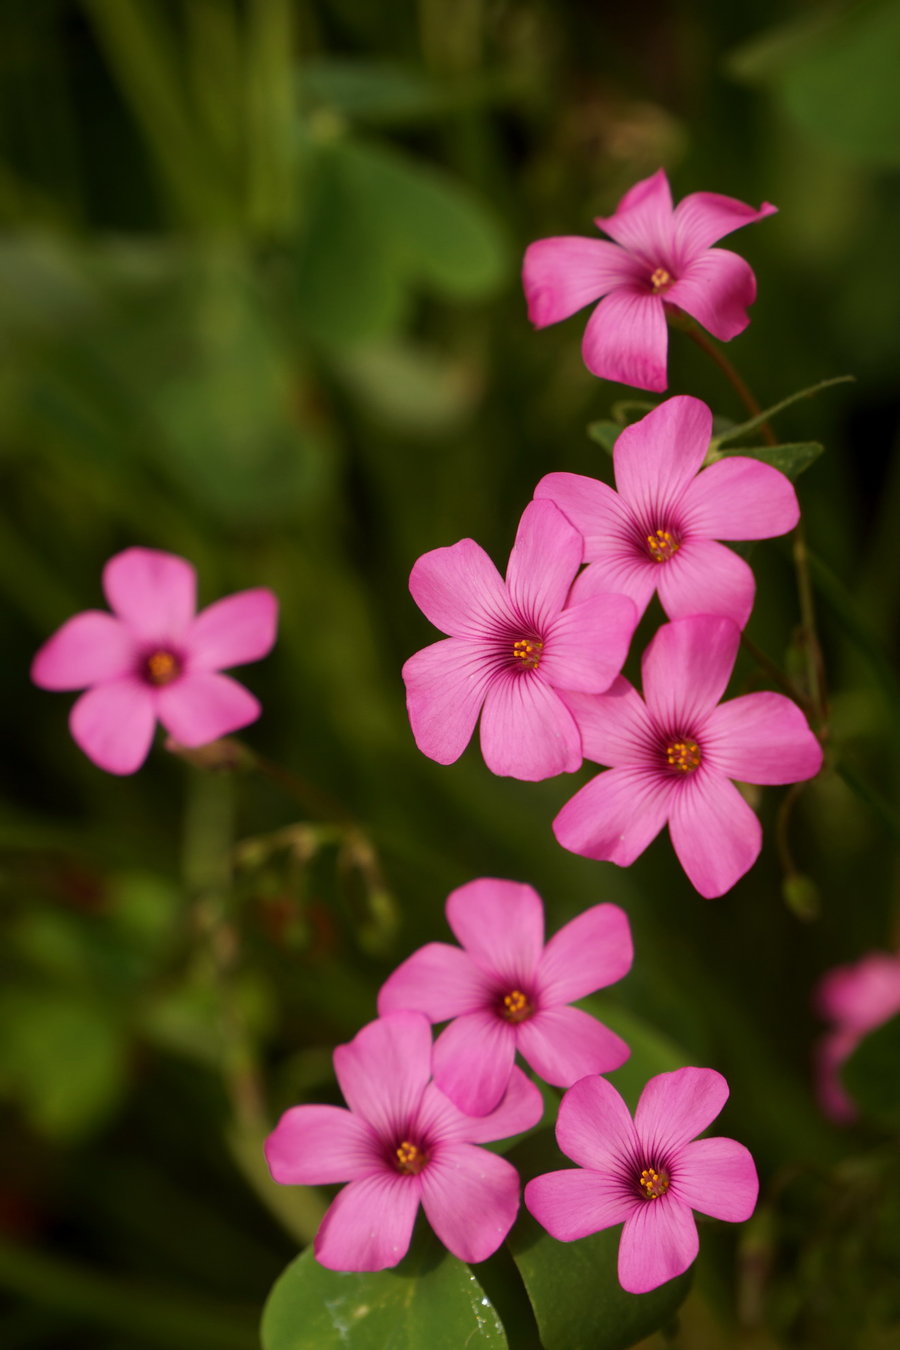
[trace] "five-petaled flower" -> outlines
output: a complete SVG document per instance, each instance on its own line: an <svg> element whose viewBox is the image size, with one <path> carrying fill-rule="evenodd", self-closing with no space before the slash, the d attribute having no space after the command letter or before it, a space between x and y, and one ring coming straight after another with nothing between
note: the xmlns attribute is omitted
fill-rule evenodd
<svg viewBox="0 0 900 1350"><path fill-rule="evenodd" d="M31 679L42 688L54 690L87 689L71 708L70 729L77 744L100 768L115 774L132 774L146 760L157 718L176 741L190 748L204 745L257 719L261 710L257 699L241 685L220 672L223 668L258 660L269 652L275 640L278 602L270 590L260 587L226 597L196 614L196 575L192 564L177 555L134 546L112 557L103 569L103 589L112 612L90 610L70 618L40 649L32 663Z"/></svg>
<svg viewBox="0 0 900 1350"><path fill-rule="evenodd" d="M773 537L793 529L800 516L795 490L786 476L773 467L747 457L726 457L700 471L710 440L713 416L704 402L689 396L676 396L621 432L614 449L616 491L596 479L565 472L550 473L536 486L535 498L552 500L584 535L586 570L576 579L571 598L573 603L597 592L617 592L631 597L642 614L655 590L671 619L702 613L727 615L743 628L752 609L755 587L753 572L744 560L716 540L746 540Z"/></svg>
<svg viewBox="0 0 900 1350"><path fill-rule="evenodd" d="M507 1089L517 1049L542 1079L557 1086L567 1087L586 1074L612 1071L626 1061L630 1050L623 1040L586 1012L566 1005L622 978L631 967L633 951L628 918L617 905L600 903L569 922L544 946L544 920L542 900L529 885L483 877L453 891L446 904L447 919L462 948L432 942L413 954L391 975L379 993L378 1008L382 1015L400 1009L417 1009L435 1023L453 1019L434 1044L434 1082L466 1113L482 1116L495 1108Z"/></svg>
<svg viewBox="0 0 900 1350"><path fill-rule="evenodd" d="M683 1273L693 1262L700 1246L693 1211L731 1222L748 1220L755 1207L759 1185L752 1157L742 1144L724 1137L694 1139L719 1114L729 1094L726 1080L712 1069L688 1067L652 1077L642 1092L633 1120L620 1094L602 1077L583 1078L566 1093L560 1105L556 1133L559 1146L579 1167L544 1174L528 1182L524 1203L541 1225L557 1240L572 1241L624 1222L618 1254L618 1277L625 1291L642 1294Z"/></svg>
<svg viewBox="0 0 900 1350"><path fill-rule="evenodd" d="M543 1104L538 1089L517 1070L499 1107L480 1119L464 1116L431 1080L431 1027L423 1014L395 1013L364 1026L351 1042L334 1050L335 1072L349 1109L327 1105L301 1105L288 1110L266 1142L266 1156L274 1180L286 1184L349 1183L329 1207L315 1240L314 1253L321 1264L334 1270L375 1271L394 1266L406 1255L420 1202L440 1241L462 1261L479 1262L491 1255L506 1237L519 1206L519 1178L515 1168L500 1156L475 1146L529 1129L540 1119Z"/></svg>
<svg viewBox="0 0 900 1350"><path fill-rule="evenodd" d="M551 502L531 502L523 512L504 582L484 550L470 538L419 557L409 578L412 597L432 623L450 636L409 657L403 668L411 727L420 751L443 765L456 761L468 743L481 713L480 740L485 762L494 773L534 781L581 767L582 743L575 721L558 690L601 691L609 687L624 661L637 620L636 608L626 596L603 594L568 605L569 589L582 562L583 542L580 533Z"/></svg>
<svg viewBox="0 0 900 1350"><path fill-rule="evenodd" d="M662 169L631 187L612 216L595 222L613 241L567 236L539 240L527 247L523 268L523 283L531 321L539 328L563 320L594 300L601 300L588 321L582 347L585 364L596 376L654 391L663 391L667 384L667 341L666 306L686 312L719 340L731 340L750 323L746 310L756 297L755 277L746 260L729 250L710 247L734 230L772 214L777 209L766 202L757 210L737 200L714 193L693 193L673 208L667 176Z"/></svg>
<svg viewBox="0 0 900 1350"><path fill-rule="evenodd" d="M582 732L585 757L611 767L584 786L562 809L553 823L557 841L574 853L628 867L667 823L677 856L696 889L708 899L725 893L753 864L761 849L761 828L757 817L730 779L756 784L785 784L814 777L822 763L822 750L800 709L784 695L757 691L720 704L736 658L741 633L732 620L721 616L695 615L661 626L641 658L644 699L620 676L605 695L567 695Z"/></svg>
<svg viewBox="0 0 900 1350"><path fill-rule="evenodd" d="M851 1123L858 1115L857 1107L843 1086L840 1075L841 1067L864 1037L900 1013L900 953L875 952L868 954L855 963L835 968L824 975L816 991L816 1002L821 1015L834 1025L817 1046L817 1089L823 1111L839 1123Z"/></svg>

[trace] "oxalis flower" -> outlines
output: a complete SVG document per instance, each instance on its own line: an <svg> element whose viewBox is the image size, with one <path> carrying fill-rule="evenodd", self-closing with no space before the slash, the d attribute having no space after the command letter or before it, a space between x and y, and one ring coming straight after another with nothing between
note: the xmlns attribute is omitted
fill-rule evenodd
<svg viewBox="0 0 900 1350"><path fill-rule="evenodd" d="M545 1082L567 1087L587 1073L607 1072L619 1067L630 1054L628 1045L591 1015L566 1005L622 978L632 966L633 950L628 919L614 904L599 904L570 921L544 946L544 920L542 900L529 885L485 877L452 891L446 903L447 919L462 948L432 942L413 954L390 976L379 993L378 1006L381 1015L400 1009L416 1009L436 1023L453 1019L434 1044L434 1081L465 1113L482 1116L496 1107L509 1083L517 1050Z"/></svg>
<svg viewBox="0 0 900 1350"><path fill-rule="evenodd" d="M752 610L755 588L753 572L744 560L716 540L746 540L773 537L793 529L800 516L796 494L788 478L773 467L747 457L726 457L700 471L712 436L712 413L702 401L689 396L673 397L621 432L614 449L615 490L595 479L567 472L546 475L535 489L535 498L552 500L585 537L584 560L591 565L574 582L572 604L597 592L610 591L630 596L642 614L655 590L670 619L701 613L727 615L743 628Z"/></svg>
<svg viewBox="0 0 900 1350"><path fill-rule="evenodd" d="M707 1068L687 1067L652 1077L641 1094L633 1120L621 1096L607 1080L597 1077L583 1078L564 1094L555 1131L561 1150L580 1166L542 1175L527 1183L524 1202L534 1217L556 1239L570 1242L624 1221L618 1256L618 1277L625 1291L644 1294L684 1272L697 1257L699 1242L693 1211L731 1222L742 1222L752 1215L758 1195L758 1180L752 1157L744 1146L730 1138L693 1138L716 1118L728 1097L728 1084L720 1074Z"/></svg>
<svg viewBox="0 0 900 1350"><path fill-rule="evenodd" d="M834 1025L817 1046L817 1086L822 1110L835 1121L845 1124L857 1119L858 1109L841 1082L840 1069L864 1037L900 1013L900 954L875 951L868 954L855 963L830 970L821 980L816 991L816 1002L821 1015Z"/></svg>
<svg viewBox="0 0 900 1350"><path fill-rule="evenodd" d="M581 740L576 723L558 690L602 691L608 687L623 664L638 617L633 602L621 595L595 595L575 605L566 604L570 587L582 561L583 545L580 533L551 502L531 502L523 512L504 582L482 547L469 538L425 554L414 565L410 579L412 597L432 623L450 636L411 656L403 668L411 727L420 751L443 765L453 763L466 747L481 713L480 741L485 762L494 773L533 781L578 768L582 762Z"/></svg>
<svg viewBox="0 0 900 1350"><path fill-rule="evenodd" d="M69 728L77 744L98 767L115 774L130 774L140 767L149 751L157 718L175 740L187 747L198 747L254 721L262 711L256 698L240 684L220 673L222 668L257 660L270 651L276 635L277 601L271 591L260 587L223 598L196 615L196 576L192 564L175 555L136 546L114 556L103 568L103 590L113 613L89 610L68 620L40 649L32 663L31 678L40 687L52 690L88 690L72 705Z"/></svg>
<svg viewBox="0 0 900 1350"><path fill-rule="evenodd" d="M678 859L701 896L709 898L723 894L752 866L761 848L761 824L730 779L757 784L783 784L812 778L821 767L822 751L801 710L788 698L772 692L751 693L720 704L736 658L740 634L732 619L700 614L662 625L642 656L643 700L626 680L618 677L606 695L567 695L581 730L586 758L612 767L584 786L559 812L553 826L558 843L574 853L628 867L667 824Z"/></svg>
<svg viewBox="0 0 900 1350"><path fill-rule="evenodd" d="M750 323L745 309L756 299L755 276L745 260L731 251L709 247L731 232L777 211L766 202L757 210L733 198L705 192L688 195L674 209L666 173L661 169L626 192L612 216L594 221L613 241L567 236L538 240L525 250L523 281L530 319L538 328L563 320L588 304L605 296L589 318L583 341L583 358L589 370L599 377L659 392L667 387L667 307L685 311L720 341L731 340Z"/></svg>
<svg viewBox="0 0 900 1350"><path fill-rule="evenodd" d="M314 1242L318 1262L333 1270L375 1271L394 1266L406 1255L420 1202L437 1237L459 1260L480 1262L497 1250L512 1225L519 1206L519 1178L515 1168L502 1157L474 1145L510 1136L536 1124L544 1108L539 1091L519 1070L513 1075L506 1096L495 1111L479 1120L463 1115L431 1081L431 1029L425 1017L413 1012L393 1014L365 1026L350 1043L334 1050L334 1069L349 1109L327 1105L305 1105L288 1109L264 1145L273 1179L284 1184L316 1185L348 1181L328 1210Z"/></svg>

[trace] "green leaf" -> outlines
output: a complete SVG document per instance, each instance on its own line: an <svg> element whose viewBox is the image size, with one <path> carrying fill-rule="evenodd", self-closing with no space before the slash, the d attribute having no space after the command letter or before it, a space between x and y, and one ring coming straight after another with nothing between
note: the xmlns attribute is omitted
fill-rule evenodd
<svg viewBox="0 0 900 1350"><path fill-rule="evenodd" d="M900 1060L900 1014L865 1037L842 1067L841 1076L845 1087L864 1115L893 1131L900 1129L900 1075L897 1071Z"/></svg>
<svg viewBox="0 0 900 1350"><path fill-rule="evenodd" d="M417 71L393 64L334 59L321 59L304 66L300 83L300 93L302 101L325 107L347 118L356 118L372 123L393 124L419 120L441 110L446 103L446 96L441 87Z"/></svg>
<svg viewBox="0 0 900 1350"><path fill-rule="evenodd" d="M470 1268L442 1249L434 1236L420 1222L409 1254L395 1269L374 1273L335 1272L320 1266L309 1249L296 1259L276 1282L265 1307L261 1329L263 1350L400 1350L506 1350L508 1342L496 1312Z"/></svg>
<svg viewBox="0 0 900 1350"><path fill-rule="evenodd" d="M786 443L775 446L738 447L720 452L712 456L713 462L717 459L732 457L749 457L770 465L784 473L790 479L794 480L824 452L824 446L817 442L800 442L798 443Z"/></svg>
<svg viewBox="0 0 900 1350"><path fill-rule="evenodd" d="M611 455L616 442L624 427L621 423L610 420L599 420L588 424L587 431L588 436L591 440L600 445Z"/></svg>
<svg viewBox="0 0 900 1350"><path fill-rule="evenodd" d="M568 1244L556 1241L523 1210L508 1242L534 1311L544 1350L625 1350L671 1322L690 1285L690 1272L647 1294L634 1296L621 1289L616 1272L620 1225ZM554 1145L550 1131L542 1131L514 1149L509 1156L526 1177L572 1165Z"/></svg>

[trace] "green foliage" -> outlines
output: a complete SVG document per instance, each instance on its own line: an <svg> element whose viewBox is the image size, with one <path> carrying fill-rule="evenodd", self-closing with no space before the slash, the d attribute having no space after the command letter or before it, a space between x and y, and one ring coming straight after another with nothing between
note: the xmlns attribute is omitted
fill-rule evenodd
<svg viewBox="0 0 900 1350"><path fill-rule="evenodd" d="M895 1016L883 1025L865 1036L842 1067L841 1077L848 1092L864 1116L885 1129L895 1134L900 1131L900 1076L896 1070L900 1060L900 1016Z"/></svg>

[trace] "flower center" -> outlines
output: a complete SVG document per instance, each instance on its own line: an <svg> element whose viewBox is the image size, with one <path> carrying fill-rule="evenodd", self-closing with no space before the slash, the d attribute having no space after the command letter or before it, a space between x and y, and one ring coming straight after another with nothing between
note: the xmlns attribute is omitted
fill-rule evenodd
<svg viewBox="0 0 900 1350"><path fill-rule="evenodd" d="M668 1191L670 1184L670 1177L665 1168L661 1166L657 1169L649 1165L641 1171L638 1183L639 1190L643 1199L648 1200L658 1199Z"/></svg>
<svg viewBox="0 0 900 1350"><path fill-rule="evenodd" d="M503 996L501 1012L504 1019L513 1024L518 1024L529 1018L533 1013L534 1009L527 996L520 989L514 989Z"/></svg>
<svg viewBox="0 0 900 1350"><path fill-rule="evenodd" d="M663 563L670 559L680 547L680 541L667 529L659 528L646 536L646 544L650 557L658 563Z"/></svg>
<svg viewBox="0 0 900 1350"><path fill-rule="evenodd" d="M681 774L687 774L696 770L700 765L702 757L698 744L693 740L685 738L669 742L666 746L666 759L668 767Z"/></svg>
<svg viewBox="0 0 900 1350"><path fill-rule="evenodd" d="M424 1151L415 1144L406 1139L395 1149L396 1167L400 1173L416 1175L422 1171L428 1160Z"/></svg>
<svg viewBox="0 0 900 1350"><path fill-rule="evenodd" d="M144 674L148 681L155 686L163 686L173 681L181 672L181 665L178 659L171 651L162 649L152 652L144 661Z"/></svg>
<svg viewBox="0 0 900 1350"><path fill-rule="evenodd" d="M659 266L652 273L650 279L651 285L654 293L658 293L667 288L673 283L673 278L666 268Z"/></svg>
<svg viewBox="0 0 900 1350"><path fill-rule="evenodd" d="M539 665L543 644L540 640L533 638L520 638L513 643L513 658L519 662L522 669L535 669Z"/></svg>

